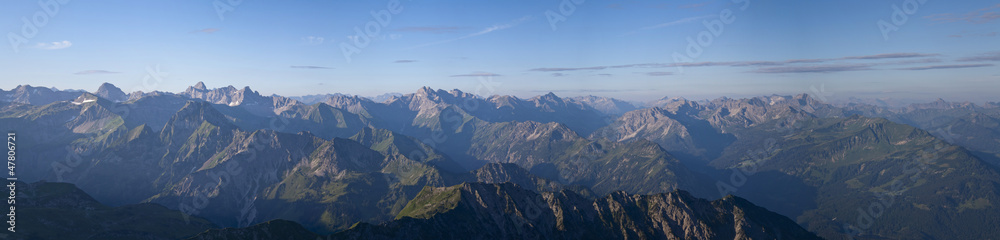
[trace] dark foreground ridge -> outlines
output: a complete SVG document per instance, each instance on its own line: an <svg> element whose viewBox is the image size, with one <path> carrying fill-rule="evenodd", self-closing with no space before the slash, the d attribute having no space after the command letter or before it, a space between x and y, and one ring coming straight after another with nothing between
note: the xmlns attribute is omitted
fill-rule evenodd
<svg viewBox="0 0 1000 240"><path fill-rule="evenodd" d="M17 211L17 234L0 231L0 239L10 240L21 239L31 240L39 239L182 239L218 226L205 219L192 216L184 216L181 212L168 209L158 204L148 203L111 207L100 203L73 184L65 183L41 182L31 183L17 182L18 187ZM4 203L3 208L9 208Z"/></svg>
<svg viewBox="0 0 1000 240"><path fill-rule="evenodd" d="M651 195L631 195L620 191L595 200L589 200L571 191L549 192L539 194L510 183L493 184L479 183L465 183L448 187L426 187L401 211L396 220L381 224L358 223L351 228L327 237L329 239L591 239L821 239L787 218L757 206L741 198L731 196L712 201L696 198L683 190ZM317 239L317 235L307 234L298 224L282 221L271 221L246 228L236 229L211 230L190 239L214 240L219 239L249 239L255 237L274 239Z"/></svg>

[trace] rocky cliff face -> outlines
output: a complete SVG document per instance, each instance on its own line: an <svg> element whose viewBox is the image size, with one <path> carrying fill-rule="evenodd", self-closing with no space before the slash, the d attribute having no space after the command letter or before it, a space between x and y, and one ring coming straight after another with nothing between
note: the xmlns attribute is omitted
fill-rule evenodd
<svg viewBox="0 0 1000 240"><path fill-rule="evenodd" d="M332 235L332 239L819 239L787 218L754 205L738 197L728 197L714 201L698 199L683 191L651 195L631 195L624 192L616 192L596 200L589 200L569 191L540 194L520 188L512 184L467 183L455 186L438 188L427 187L397 216L397 220L379 225L362 223L342 232Z"/></svg>

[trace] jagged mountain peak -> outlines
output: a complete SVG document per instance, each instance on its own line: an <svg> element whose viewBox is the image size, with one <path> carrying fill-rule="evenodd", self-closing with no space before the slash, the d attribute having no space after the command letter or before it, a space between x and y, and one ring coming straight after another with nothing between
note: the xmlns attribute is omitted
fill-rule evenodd
<svg viewBox="0 0 1000 240"><path fill-rule="evenodd" d="M255 111L263 113L268 111L272 107L274 98L261 96L258 92L254 91L248 86L238 89L231 85L221 88L211 89L211 90L204 88L204 83L200 83L190 87L180 95L195 99L204 100L216 104L225 104L230 106L249 105L256 106Z"/></svg>
<svg viewBox="0 0 1000 240"><path fill-rule="evenodd" d="M433 102L440 101L443 95L450 95L446 91L442 90L436 90L430 87L424 86L417 90L415 93L411 94L404 95L404 97L408 97L409 101L424 101L420 99L423 99L429 100Z"/></svg>
<svg viewBox="0 0 1000 240"><path fill-rule="evenodd" d="M675 97L665 96L653 102L655 104L661 104L679 102L688 102L689 100L683 97Z"/></svg>
<svg viewBox="0 0 1000 240"><path fill-rule="evenodd" d="M250 93L257 93L257 92L252 90L249 86L243 86L245 87L240 90L241 92Z"/></svg>
<svg viewBox="0 0 1000 240"><path fill-rule="evenodd" d="M417 95L421 95L425 96L433 94L437 91L436 90L428 86L424 86L420 88L415 92Z"/></svg>
<svg viewBox="0 0 1000 240"><path fill-rule="evenodd" d="M555 102L558 101L562 101L562 99L552 92L548 92L547 94L539 96L538 99Z"/></svg>
<svg viewBox="0 0 1000 240"><path fill-rule="evenodd" d="M105 89L117 89L121 90L119 88L112 84L107 82L103 82L99 87L98 90Z"/></svg>
<svg viewBox="0 0 1000 240"><path fill-rule="evenodd" d="M98 89L94 94L103 98L116 102L120 102L128 100L128 96L121 89L110 83L104 82Z"/></svg>
<svg viewBox="0 0 1000 240"><path fill-rule="evenodd" d="M448 99L463 98L474 97L474 95L464 92L458 89L454 89L450 91L446 91L442 89L434 89L426 86L419 89L413 95L420 97L426 97L427 99L436 100Z"/></svg>

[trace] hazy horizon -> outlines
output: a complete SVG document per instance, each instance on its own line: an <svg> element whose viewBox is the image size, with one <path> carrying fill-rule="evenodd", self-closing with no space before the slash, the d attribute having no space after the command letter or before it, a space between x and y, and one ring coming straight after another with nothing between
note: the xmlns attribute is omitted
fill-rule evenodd
<svg viewBox="0 0 1000 240"><path fill-rule="evenodd" d="M781 94L776 93L753 95L723 95L712 97L676 96L663 96L658 98L640 99L632 99L606 96L599 93L574 95L557 92L547 92L530 95L507 95L517 97L521 99L528 99L552 93L562 98L570 98L591 96L600 97L607 97L625 101L640 107L644 104L650 103L661 99L682 98L693 101L709 101L724 97L738 99L744 99L767 96L793 96L804 94L822 102L833 104L858 103L870 103L874 101L882 101L888 103L885 105L897 107L912 104L928 103L940 100L951 102L970 102L981 106L986 104L1000 101L988 99L984 101L965 100L941 98L915 99L880 97L871 97L867 98L854 96L842 97L838 96L824 95L824 91L820 88L813 92L808 92ZM206 89L210 90L228 87L239 89L247 87L263 96L278 96L296 98L339 94L369 98L375 98L384 95L405 95L417 92L420 88L405 92L387 92L369 95L365 95L346 92L336 92L301 95L283 95L264 92L250 86L229 85L225 86L211 86L206 84ZM40 86L28 84L22 84L34 87L42 87L64 91L82 91L90 93L96 92L99 88L87 89L78 89L60 88L56 86ZM187 88L177 91L154 90L156 91L177 94L184 92ZM508 94L491 94L487 95L473 94L479 97L486 98L496 95L504 96ZM431 86L422 86L437 90L451 91L455 89L435 88ZM0 88L0 91L10 91L22 85L18 85L9 89ZM120 86L115 85L127 94L131 93ZM465 93L474 93L461 89L456 89Z"/></svg>

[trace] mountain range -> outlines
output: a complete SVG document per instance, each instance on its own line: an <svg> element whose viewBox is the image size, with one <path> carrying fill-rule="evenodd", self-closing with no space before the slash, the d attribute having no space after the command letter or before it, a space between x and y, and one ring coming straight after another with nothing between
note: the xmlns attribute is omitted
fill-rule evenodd
<svg viewBox="0 0 1000 240"><path fill-rule="evenodd" d="M165 210L183 217L184 226L169 234L156 229L120 234L119 229L144 229L116 221L81 233L90 236L146 236L150 238L239 239L250 236L288 236L292 239L414 239L418 238L645 239L809 239L986 239L1000 234L1000 207L1000 103L975 104L938 101L899 108L859 103L833 105L802 95L692 101L682 98L664 98L641 106L610 98L592 96L563 98L551 93L526 99L510 96L483 96L424 87L411 94L389 94L378 100L341 94L300 97L263 96L247 87L208 88L200 82L181 93L125 93L113 85L104 83L93 93L24 86L0 94L0 125L21 137L19 179L39 189L74 186L71 199L94 206L78 211L69 206L52 207L51 213L72 212L95 222L108 221L100 215ZM25 225L50 222L54 216L41 214ZM54 222L68 231L80 225ZM144 220L169 222L177 219L151 218Z"/></svg>

